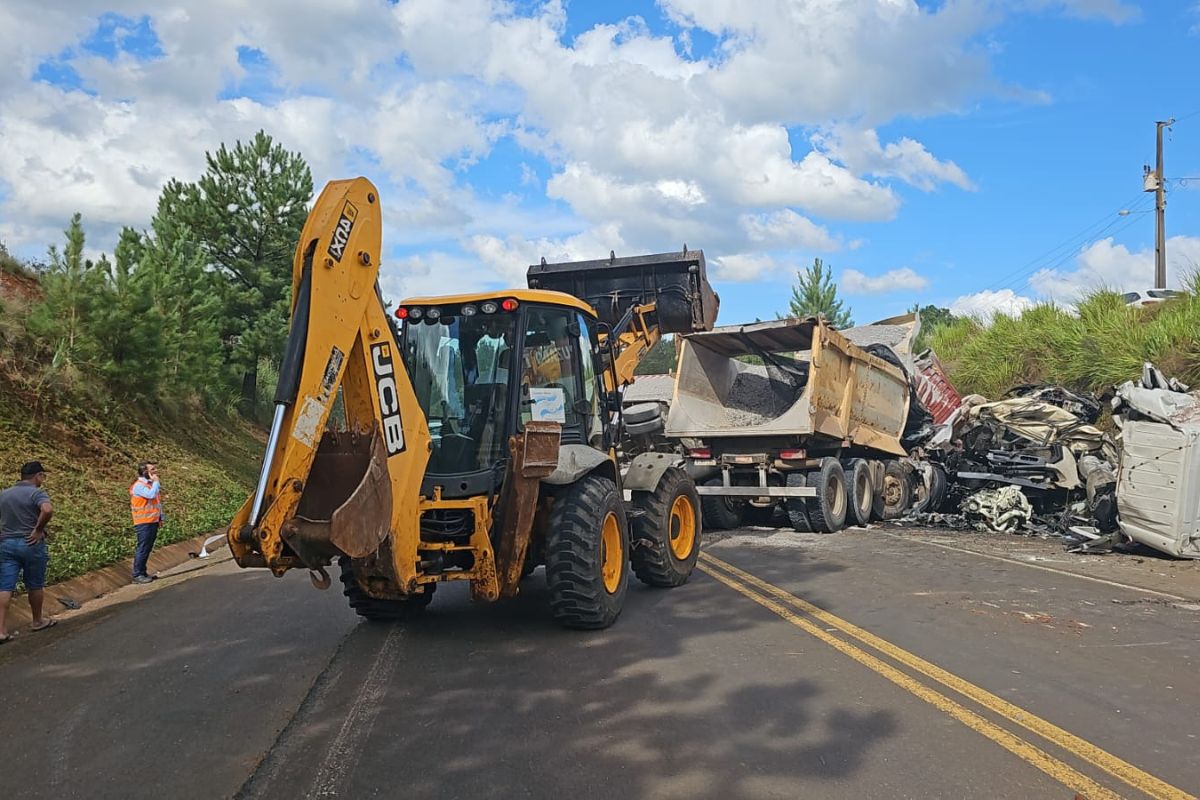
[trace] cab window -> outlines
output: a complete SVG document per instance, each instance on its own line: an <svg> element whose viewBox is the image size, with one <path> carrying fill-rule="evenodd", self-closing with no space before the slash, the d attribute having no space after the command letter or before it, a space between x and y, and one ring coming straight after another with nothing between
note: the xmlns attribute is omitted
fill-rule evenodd
<svg viewBox="0 0 1200 800"><path fill-rule="evenodd" d="M535 307L527 309L523 353L521 399L521 424L533 420L558 422L565 427L578 427L583 422L580 412L581 389L577 351L579 333L573 333L575 312L564 309Z"/></svg>

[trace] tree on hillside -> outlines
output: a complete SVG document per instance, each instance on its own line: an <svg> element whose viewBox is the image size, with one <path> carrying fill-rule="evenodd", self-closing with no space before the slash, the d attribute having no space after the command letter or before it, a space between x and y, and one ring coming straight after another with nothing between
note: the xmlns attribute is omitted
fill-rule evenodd
<svg viewBox="0 0 1200 800"><path fill-rule="evenodd" d="M840 329L852 326L851 310L844 307L842 302L837 296L837 288L832 279L831 269L826 266L820 258L814 258L813 264L803 271L797 271L797 281L792 291L788 312L790 317L823 316L832 327Z"/></svg>
<svg viewBox="0 0 1200 800"><path fill-rule="evenodd" d="M211 400L223 401L231 387L230 372L226 369L225 346L222 335L225 324L224 304L219 286L224 280L219 273L207 268L207 257L198 244L189 237L187 229L171 216L172 200L165 192L151 225L152 233L145 238L142 262L152 278L155 307L163 320L163 365L165 380L177 387L184 387Z"/></svg>
<svg viewBox="0 0 1200 800"><path fill-rule="evenodd" d="M228 361L242 373L241 395L245 403L254 403L259 357L277 357L285 338L290 307L291 261L313 191L311 172L300 154L287 151L262 130L248 143L237 142L231 150L222 145L216 153L206 154L207 171L196 183L184 184L174 181L165 186L158 211L180 225L181 234L195 242L209 266L225 279L217 283L223 305L223 338L229 344Z"/></svg>
<svg viewBox="0 0 1200 800"><path fill-rule="evenodd" d="M67 363L72 363L76 355L80 326L87 302L85 282L92 264L84 259L85 236L80 213L76 211L64 232L66 241L61 254L56 245L50 245L48 252L49 266L44 278L45 300L36 317L35 325L41 334L61 343L58 349Z"/></svg>
<svg viewBox="0 0 1200 800"><path fill-rule="evenodd" d="M676 356L675 343L672 337L664 337L649 351L635 369L635 375L664 374L675 371L676 363Z"/></svg>
<svg viewBox="0 0 1200 800"><path fill-rule="evenodd" d="M83 321L82 350L91 369L101 376L110 389L119 397L150 401L157 400L163 373L162 361L164 329L163 318L155 307L149 270L141 265L145 249L141 235L128 227L122 231L112 262L103 254L89 272L86 287L88 298L88 312Z"/></svg>
<svg viewBox="0 0 1200 800"><path fill-rule="evenodd" d="M928 348L929 337L933 330L941 326L953 323L957 318L949 309L932 305L921 306L918 302L908 311L919 315L921 328L913 348L919 353Z"/></svg>

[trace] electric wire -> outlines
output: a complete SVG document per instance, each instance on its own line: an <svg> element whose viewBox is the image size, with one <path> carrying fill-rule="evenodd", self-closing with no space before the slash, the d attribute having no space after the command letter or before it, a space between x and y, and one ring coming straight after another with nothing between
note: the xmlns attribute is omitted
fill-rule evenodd
<svg viewBox="0 0 1200 800"><path fill-rule="evenodd" d="M1046 251L1031 259L1012 271L991 282L986 288L998 290L1019 285L1030 275L1052 262L1061 263L1079 252L1082 247L1092 244L1100 239L1114 226L1122 221L1121 211L1130 211L1129 216L1140 215L1147 198L1139 192L1113 211L1108 213Z"/></svg>

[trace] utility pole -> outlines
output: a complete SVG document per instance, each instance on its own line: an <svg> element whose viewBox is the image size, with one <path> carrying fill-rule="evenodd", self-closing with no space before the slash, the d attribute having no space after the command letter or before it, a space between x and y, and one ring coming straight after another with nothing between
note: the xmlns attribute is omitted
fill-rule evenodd
<svg viewBox="0 0 1200 800"><path fill-rule="evenodd" d="M1155 288L1166 289L1165 213L1165 191L1163 145L1163 129L1174 124L1175 120L1172 118L1165 121L1156 121L1156 167L1152 173L1148 165L1144 169L1144 192L1154 191L1156 195L1156 237Z"/></svg>

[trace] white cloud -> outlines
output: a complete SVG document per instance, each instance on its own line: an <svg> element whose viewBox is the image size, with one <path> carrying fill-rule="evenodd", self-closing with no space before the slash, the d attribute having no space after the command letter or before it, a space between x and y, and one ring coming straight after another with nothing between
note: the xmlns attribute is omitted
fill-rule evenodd
<svg viewBox="0 0 1200 800"><path fill-rule="evenodd" d="M303 151L320 183L362 170L379 181L388 219L387 241L429 249L402 262L413 276L452 269L480 277L446 250L471 252L506 279L519 279L531 259L704 246L721 274L743 281L774 272L786 249L833 250L845 245L829 224L893 219L902 201L891 185L972 187L964 170L909 137L883 144L875 129L893 119L956 111L981 94L1018 91L995 84L980 37L1005 18L1000 6L980 1L921 6L913 0L794 0L788 3L735 3L728 0L660 0L659 7L689 29L674 38L655 34L636 16L599 24L570 37L564 0L532 5L496 0L255 0L159 0L5 0L0 5L0 60L0 234L12 244L43 248L76 209L83 212L93 241L111 241L118 225L145 226L167 178L194 179L204 168L203 153L264 127L287 147ZM554 210L515 210L508 199L484 201L463 178L464 168L487 157L504 137L550 165L543 182L532 166L520 174L530 197L543 190ZM81 52L101 13L148 18L163 55L148 62L121 54L110 60ZM256 98L218 99L222 90L249 77L237 57L242 46L258 49L270 63L271 91ZM64 54L91 95L32 81L37 64ZM1096 14L1124 6L1116 0L1058 0L1056 9ZM720 37L713 55L697 59L684 47L698 28ZM797 125L825 131L821 139L792 146ZM332 32L353 31L353 47L330 46Z"/></svg>
<svg viewBox="0 0 1200 800"><path fill-rule="evenodd" d="M780 265L770 255L751 253L743 253L722 256L713 260L713 277L718 280L733 282L747 282L759 280L770 276L780 270Z"/></svg>
<svg viewBox="0 0 1200 800"><path fill-rule="evenodd" d="M997 314L1004 314L1010 316L1017 316L1025 310L1037 304L1030 298L1018 295L1010 289L988 290L959 297L950 304L950 311L957 316L975 317L987 321Z"/></svg>
<svg viewBox="0 0 1200 800"><path fill-rule="evenodd" d="M831 235L827 228L819 225L789 209L783 209L769 214L748 214L741 217L739 222L751 242L768 247L802 247L825 251L833 251L841 248L841 243Z"/></svg>
<svg viewBox="0 0 1200 800"><path fill-rule="evenodd" d="M1043 269L1035 272L1028 283L1039 294L1059 302L1072 303L1088 292L1102 289L1121 291L1139 290L1154 287L1154 248L1131 251L1124 245L1115 243L1111 237L1092 243L1081 250L1072 269ZM1168 286L1177 287L1193 272L1200 268L1200 237L1176 236L1167 239Z"/></svg>
<svg viewBox="0 0 1200 800"><path fill-rule="evenodd" d="M879 276L869 276L855 269L846 269L842 274L838 284L841 289L848 294L883 294L901 291L913 291L925 289L929 284L928 280L910 268L905 267L891 270Z"/></svg>
<svg viewBox="0 0 1200 800"><path fill-rule="evenodd" d="M856 173L898 178L924 191L931 191L941 183L948 183L964 190L974 190L975 186L960 167L952 161L942 161L933 156L921 143L906 137L885 146L881 145L877 132L873 129L857 130L844 125L837 126L829 132L812 136L814 144L832 158L842 163Z"/></svg>

